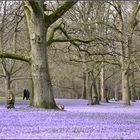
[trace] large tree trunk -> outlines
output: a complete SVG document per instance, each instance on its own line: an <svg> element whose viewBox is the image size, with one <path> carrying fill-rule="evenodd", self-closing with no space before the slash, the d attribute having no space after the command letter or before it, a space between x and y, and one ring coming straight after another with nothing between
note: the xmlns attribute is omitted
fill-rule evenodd
<svg viewBox="0 0 140 140"><path fill-rule="evenodd" d="M48 64L47 52L46 47L47 49L46 42L47 28L57 20L68 10L79 0L73 0L64 2L64 4L56 9L56 11L49 15L45 15L44 12L45 7L44 6L44 0L31 0L29 1L24 1L24 6L27 24L29 32L31 47L31 70L33 82L34 91L33 106L43 108L47 108L54 109L58 108L54 100L52 87L50 79Z"/></svg>
<svg viewBox="0 0 140 140"><path fill-rule="evenodd" d="M28 5L28 9L26 6L25 10L29 32L31 47L31 72L33 81L34 91L33 106L42 108L55 109L57 108L56 104L54 100L52 87L50 79L48 64L46 40L47 29L45 23L44 16L43 12L37 11L39 12L33 12L30 8L29 9L30 5ZM44 6L42 5L40 4L40 6Z"/></svg>

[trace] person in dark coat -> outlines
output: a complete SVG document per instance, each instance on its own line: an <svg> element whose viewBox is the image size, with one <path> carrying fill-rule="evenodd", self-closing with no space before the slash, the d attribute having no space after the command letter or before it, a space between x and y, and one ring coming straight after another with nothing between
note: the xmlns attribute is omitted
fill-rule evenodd
<svg viewBox="0 0 140 140"><path fill-rule="evenodd" d="M26 100L30 100L30 93L28 89L26 89Z"/></svg>
<svg viewBox="0 0 140 140"><path fill-rule="evenodd" d="M26 89L24 89L23 94L23 100L26 98L27 94Z"/></svg>

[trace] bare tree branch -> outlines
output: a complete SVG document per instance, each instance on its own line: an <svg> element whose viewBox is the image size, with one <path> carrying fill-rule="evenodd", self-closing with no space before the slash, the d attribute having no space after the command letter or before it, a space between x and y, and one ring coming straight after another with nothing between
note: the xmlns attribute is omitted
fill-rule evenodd
<svg viewBox="0 0 140 140"><path fill-rule="evenodd" d="M47 16L46 14L46 21L48 22L46 22L48 26L49 26L56 21L64 14L75 4L79 1L77 0L67 0L63 5L56 9L56 11L54 11L51 15Z"/></svg>
<svg viewBox="0 0 140 140"><path fill-rule="evenodd" d="M30 56L28 55L19 54L9 53L0 53L0 58L5 58L14 59L27 62L30 63Z"/></svg>

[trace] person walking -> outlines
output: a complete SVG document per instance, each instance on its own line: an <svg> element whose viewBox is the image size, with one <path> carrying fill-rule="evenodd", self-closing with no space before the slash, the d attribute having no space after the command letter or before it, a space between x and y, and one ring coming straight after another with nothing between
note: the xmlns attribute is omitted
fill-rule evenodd
<svg viewBox="0 0 140 140"><path fill-rule="evenodd" d="M27 94L27 92L25 88L23 91L23 100L26 98Z"/></svg>

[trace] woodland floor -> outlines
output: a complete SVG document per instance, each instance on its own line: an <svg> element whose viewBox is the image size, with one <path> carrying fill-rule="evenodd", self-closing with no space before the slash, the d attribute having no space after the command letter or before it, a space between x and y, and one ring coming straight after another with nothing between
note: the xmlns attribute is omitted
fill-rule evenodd
<svg viewBox="0 0 140 140"><path fill-rule="evenodd" d="M134 102L131 107L124 107L121 102L110 101L110 103L101 103L100 105L90 106L87 105L87 100L65 99L55 99L58 105L64 104L65 108L65 111L49 111L47 110L34 108L29 106L27 101L18 100L15 105L15 109L6 109L4 105L4 101L0 98L0 139L140 139L140 101Z"/></svg>

